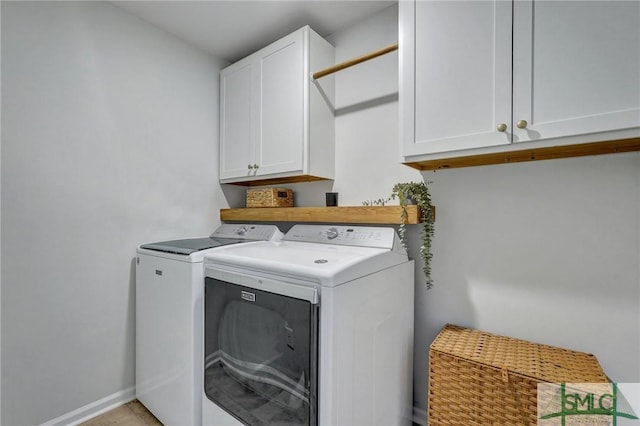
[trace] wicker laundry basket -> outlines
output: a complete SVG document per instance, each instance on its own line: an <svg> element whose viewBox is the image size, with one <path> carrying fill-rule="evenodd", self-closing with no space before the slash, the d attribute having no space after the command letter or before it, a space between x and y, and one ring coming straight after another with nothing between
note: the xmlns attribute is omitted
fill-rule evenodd
<svg viewBox="0 0 640 426"><path fill-rule="evenodd" d="M537 425L537 383L604 383L608 381L597 360L593 355L501 336L448 324L441 331L430 347L429 365L428 426L455 425L465 426L512 425Z"/></svg>

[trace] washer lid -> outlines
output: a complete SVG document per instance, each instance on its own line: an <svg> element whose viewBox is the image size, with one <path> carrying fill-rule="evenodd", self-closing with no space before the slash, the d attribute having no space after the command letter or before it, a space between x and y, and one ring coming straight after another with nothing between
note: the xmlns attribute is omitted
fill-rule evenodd
<svg viewBox="0 0 640 426"><path fill-rule="evenodd" d="M140 245L140 248L171 253L187 255L206 249L242 242L246 242L248 240L240 239L223 238L203 237L201 238L192 238L160 242Z"/></svg>
<svg viewBox="0 0 640 426"><path fill-rule="evenodd" d="M145 244L141 245L140 248L176 254L187 255L200 251L212 248L233 244L251 241L256 241L279 240L282 236L282 234L275 225L252 225L230 224L223 224L208 237L200 237L174 240Z"/></svg>

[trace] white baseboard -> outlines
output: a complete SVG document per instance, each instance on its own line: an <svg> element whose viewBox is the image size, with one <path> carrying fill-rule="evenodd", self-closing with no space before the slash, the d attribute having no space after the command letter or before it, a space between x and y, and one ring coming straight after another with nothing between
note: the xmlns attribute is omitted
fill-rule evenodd
<svg viewBox="0 0 640 426"><path fill-rule="evenodd" d="M131 401L135 399L135 386L130 388L120 391L72 411L40 425L41 426L74 426Z"/></svg>
<svg viewBox="0 0 640 426"><path fill-rule="evenodd" d="M417 407L413 407L413 423L416 424L424 426L428 426L427 421L427 414L426 410Z"/></svg>
<svg viewBox="0 0 640 426"><path fill-rule="evenodd" d="M122 391L113 394L72 411L40 425L41 426L75 426L90 419L117 407L125 404L135 399L135 387L131 387ZM427 426L427 411L417 407L413 407L413 423L418 425Z"/></svg>

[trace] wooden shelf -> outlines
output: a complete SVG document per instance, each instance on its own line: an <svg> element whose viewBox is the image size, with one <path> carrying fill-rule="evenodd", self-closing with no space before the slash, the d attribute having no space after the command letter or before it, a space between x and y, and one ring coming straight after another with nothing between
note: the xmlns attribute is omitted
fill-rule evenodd
<svg viewBox="0 0 640 426"><path fill-rule="evenodd" d="M220 217L221 221L278 222L305 222L328 223L361 224L401 224L401 206L348 206L346 207L301 207L279 208L244 208L220 209ZM420 224L419 211L416 205L407 206L408 224ZM435 219L435 210L432 215Z"/></svg>
<svg viewBox="0 0 640 426"><path fill-rule="evenodd" d="M628 139L560 146L545 147L496 153L473 155L460 157L410 162L404 164L422 171L477 166L553 159L617 153L640 151L640 138Z"/></svg>

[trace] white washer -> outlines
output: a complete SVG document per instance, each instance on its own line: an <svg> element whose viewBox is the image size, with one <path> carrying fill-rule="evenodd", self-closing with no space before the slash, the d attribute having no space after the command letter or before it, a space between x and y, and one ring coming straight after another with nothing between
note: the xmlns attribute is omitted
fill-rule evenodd
<svg viewBox="0 0 640 426"><path fill-rule="evenodd" d="M348 226L296 225L278 242L259 242L221 248L205 256L205 357L203 406L203 424L207 426L246 425L256 426L265 425L410 425L412 417L412 386L414 265L402 247L393 228Z"/></svg>
<svg viewBox="0 0 640 426"><path fill-rule="evenodd" d="M203 256L223 246L253 241L280 239L283 235L274 225L238 225L224 224L208 237L191 238L142 245L137 249L136 268L136 397L166 426L188 426L201 424L201 420L203 315Z"/></svg>

